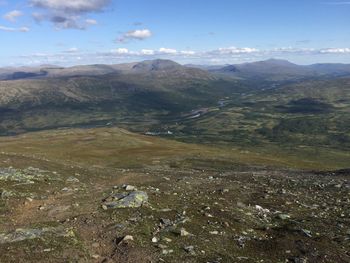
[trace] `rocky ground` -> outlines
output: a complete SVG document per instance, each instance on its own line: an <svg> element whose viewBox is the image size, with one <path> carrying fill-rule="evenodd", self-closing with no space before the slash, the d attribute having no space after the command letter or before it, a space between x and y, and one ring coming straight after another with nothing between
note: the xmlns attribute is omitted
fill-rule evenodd
<svg viewBox="0 0 350 263"><path fill-rule="evenodd" d="M297 171L273 170L261 167L252 168L240 167L218 171L199 168L176 168L164 167L130 170L116 170L110 177L104 172L81 170L74 167L58 172L52 167L39 167L15 168L11 167L12 160L3 160L0 171L1 189L1 229L0 240L1 262L350 262L350 190L349 174L339 175L319 175ZM27 160L23 160L24 167Z"/></svg>
<svg viewBox="0 0 350 263"><path fill-rule="evenodd" d="M2 152L0 158L0 262L214 262L350 262L350 173L346 169L338 173L330 172L323 173L265 166L241 165L234 163L223 163L207 158L181 158L130 168L84 165L80 163L71 163L25 155Z"/></svg>

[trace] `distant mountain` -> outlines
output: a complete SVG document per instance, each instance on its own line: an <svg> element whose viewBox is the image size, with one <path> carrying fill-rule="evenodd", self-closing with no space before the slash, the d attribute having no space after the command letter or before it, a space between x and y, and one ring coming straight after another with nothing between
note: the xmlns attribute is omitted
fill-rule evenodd
<svg viewBox="0 0 350 263"><path fill-rule="evenodd" d="M96 65L84 65L69 67L68 68L48 65L44 65L36 67L5 68L0 68L0 80L36 79L39 78L54 78L87 76L91 77L92 76L113 75L130 75L134 74L139 76L146 75L153 78L162 77L168 77L175 78L173 77L190 78L213 78L214 76L203 70L193 67L186 67L170 60L164 60L159 59L155 60L149 60L136 63L128 63L112 65L94 64Z"/></svg>
<svg viewBox="0 0 350 263"><path fill-rule="evenodd" d="M169 71L179 70L183 69L183 66L173 61L169 60L163 60L157 59L159 60L149 60L138 63L137 62L134 66L133 64L132 70L135 71L147 72L158 71L171 70Z"/></svg>
<svg viewBox="0 0 350 263"><path fill-rule="evenodd" d="M334 77L350 75L350 65L346 64L316 64L307 66L294 64L286 60L272 59L268 60L241 64L217 66L197 66L200 68L212 73L219 74L242 79L255 80L253 79L262 80L274 81L295 80L313 77Z"/></svg>
<svg viewBox="0 0 350 263"><path fill-rule="evenodd" d="M59 78L64 77L93 76L100 76L110 74L120 75L122 76L135 74L139 76L150 77L154 78L161 77L170 77L189 78L213 78L219 74L221 78L225 76L238 79L253 80L280 81L301 80L313 77L333 77L346 76L350 75L350 64L315 64L306 66L294 64L286 60L274 59L249 63L226 65L196 65L190 64L183 66L173 61L169 60L156 59L139 62L110 65L97 64L93 65L84 65L69 67L62 67L51 65L43 65L36 67L0 68L0 80L32 79L43 78Z"/></svg>
<svg viewBox="0 0 350 263"><path fill-rule="evenodd" d="M168 60L152 60L138 63L131 63L116 65L98 65L80 66L65 68L42 68L22 73L11 73L7 79L0 81L0 131L17 131L23 129L30 129L48 127L59 127L63 125L70 125L95 121L103 116L129 116L141 115L147 112L154 114L171 114L189 111L196 107L200 108L209 105L215 105L220 98L232 93L232 89L236 87L238 92L240 87L209 72L200 69L186 67ZM43 76L35 75L36 73L45 72ZM13 78L14 74L17 78Z"/></svg>
<svg viewBox="0 0 350 263"><path fill-rule="evenodd" d="M323 64L315 64L305 67L311 68L311 69L316 71L321 74L329 74L337 76L348 75L350 74L350 64L339 64L325 63Z"/></svg>

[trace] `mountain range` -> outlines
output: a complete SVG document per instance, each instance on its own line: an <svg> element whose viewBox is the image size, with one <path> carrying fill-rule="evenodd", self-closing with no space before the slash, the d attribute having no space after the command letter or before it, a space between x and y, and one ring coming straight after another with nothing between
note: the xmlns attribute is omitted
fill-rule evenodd
<svg viewBox="0 0 350 263"><path fill-rule="evenodd" d="M227 146L231 145L262 150L272 147L278 153L292 149L304 152L309 147L324 152L325 156L331 153L330 148L338 152L338 159L341 167L350 146L350 65L342 64L318 64L307 66L296 65L287 61L273 59L265 61L237 65L207 66L181 65L169 60L154 60L114 65L98 65L78 66L65 68L49 65L30 68L11 68L1 69L0 92L0 135L8 135L37 130L54 129L64 127L77 127L116 126L136 132L170 137L177 140Z"/></svg>
<svg viewBox="0 0 350 263"><path fill-rule="evenodd" d="M94 65L85 65L69 67L63 67L51 65L45 65L33 67L10 67L0 68L0 80L9 80L41 78L73 77L76 76L97 76L111 74L127 75L130 74L149 74L156 75L161 72L165 72L183 74L189 76L208 77L205 72L215 74L222 74L232 77L250 79L248 78L261 79L271 78L274 80L284 80L294 78L317 77L328 77L345 76L350 74L350 64L334 64L330 63L306 65L297 65L286 60L272 59L262 61L240 64L218 65L213 66L188 64L183 66L175 62L168 60L159 60L151 60L140 62L109 65L98 64Z"/></svg>

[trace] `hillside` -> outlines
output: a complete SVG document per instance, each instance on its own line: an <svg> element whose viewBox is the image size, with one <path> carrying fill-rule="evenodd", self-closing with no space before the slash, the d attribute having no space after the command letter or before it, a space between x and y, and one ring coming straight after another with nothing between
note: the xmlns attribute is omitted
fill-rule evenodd
<svg viewBox="0 0 350 263"><path fill-rule="evenodd" d="M60 262L69 260L87 262L142 262L146 261L191 262L210 260L219 260L223 262L234 262L243 258L254 262L263 260L277 262L287 260L292 262L307 257L310 262L347 262L349 258L347 232L349 201L346 196L350 186L347 171L323 173L282 168L285 163L281 158L279 166L276 157L200 145L182 143L133 133L118 128L94 128L90 129L66 129L28 133L23 135L0 138L0 212L0 244L1 260L8 262L40 262ZM341 229L337 224L345 225Z"/></svg>
<svg viewBox="0 0 350 263"><path fill-rule="evenodd" d="M31 131L67 127L86 127L117 126L136 132L169 137L180 141L236 147L253 152L283 156L288 159L290 165L298 164L300 155L310 163L307 167L346 168L349 159L348 152L350 145L349 123L350 87L349 79L345 77L308 77L304 80L282 81L272 81L269 75L260 82L255 78L246 80L229 78L191 67L183 66L169 60L156 60L109 66L98 65L81 67L87 70L86 74L92 70L96 73L89 76L70 76L0 81L0 132L3 136ZM284 61L270 60L240 66L242 68L226 67L226 71L237 72L244 68L251 73L263 70L281 76L281 70L296 74L301 66ZM68 71L77 72L77 66L69 69L64 69L65 75ZM103 70L116 72L98 76ZM319 151L318 155L309 154L313 151ZM254 76L263 77L265 73Z"/></svg>
<svg viewBox="0 0 350 263"><path fill-rule="evenodd" d="M350 204L347 195L349 191L350 129L350 79L341 73L323 77L309 77L294 64L278 61L270 61L244 66L249 74L233 77L228 76L244 71L234 66L225 66L225 74L184 66L166 59L108 66L100 65L59 68L51 66L45 75L15 74L19 78L0 81L0 262L132 262L306 262L348 262Z"/></svg>

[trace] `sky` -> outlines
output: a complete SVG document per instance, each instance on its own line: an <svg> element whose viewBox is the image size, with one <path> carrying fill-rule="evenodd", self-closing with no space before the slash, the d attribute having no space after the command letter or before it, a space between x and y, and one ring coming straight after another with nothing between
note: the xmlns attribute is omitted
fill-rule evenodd
<svg viewBox="0 0 350 263"><path fill-rule="evenodd" d="M29 66L47 64L67 66L81 64L111 64L159 58L173 60L183 64L232 64L256 61L272 58L285 59L298 64L329 63L350 63L350 1L336 0L146 0L0 0L0 66Z"/></svg>

